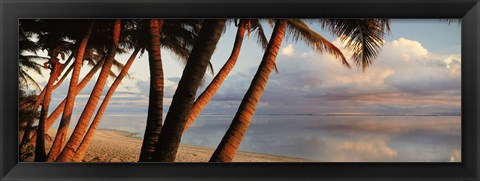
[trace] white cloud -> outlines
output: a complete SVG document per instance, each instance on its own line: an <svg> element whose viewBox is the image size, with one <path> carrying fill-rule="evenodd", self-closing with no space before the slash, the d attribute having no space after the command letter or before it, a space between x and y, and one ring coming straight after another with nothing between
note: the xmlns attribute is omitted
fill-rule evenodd
<svg viewBox="0 0 480 181"><path fill-rule="evenodd" d="M284 46L281 51L282 55L289 56L293 56L294 54L294 48L292 44L288 44L285 48Z"/></svg>
<svg viewBox="0 0 480 181"><path fill-rule="evenodd" d="M460 71L461 59L459 54L450 54L444 55L431 53L417 41L400 38L395 41L386 41L378 57L364 73L360 68L347 69L338 60L327 54L319 54L313 51L300 53L296 56L278 58L277 65L280 70L280 74L271 76L262 97L262 101L281 102L299 107L300 106L315 112L330 112L336 110L342 112L370 112L401 113L433 113L446 112L451 113L460 111ZM348 59L351 52L342 49ZM338 39L333 42L342 48ZM354 64L350 59L349 61L353 66Z"/></svg>
<svg viewBox="0 0 480 181"><path fill-rule="evenodd" d="M338 161L345 161L354 160L360 158L373 161L376 160L382 160L388 158L393 158L397 156L397 151L387 145L387 140L383 139L377 139L347 141L340 143L336 146Z"/></svg>

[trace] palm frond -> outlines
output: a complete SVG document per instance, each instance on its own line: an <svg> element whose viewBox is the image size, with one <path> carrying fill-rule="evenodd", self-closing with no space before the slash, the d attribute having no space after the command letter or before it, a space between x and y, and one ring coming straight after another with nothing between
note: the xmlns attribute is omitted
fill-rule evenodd
<svg viewBox="0 0 480 181"><path fill-rule="evenodd" d="M109 70L109 78L114 79L117 77L117 74L111 70Z"/></svg>
<svg viewBox="0 0 480 181"><path fill-rule="evenodd" d="M20 69L25 70L31 70L40 75L43 76L41 69L45 69L42 64L36 63L38 62L29 61L28 58L27 58L20 56L19 65Z"/></svg>
<svg viewBox="0 0 480 181"><path fill-rule="evenodd" d="M456 23L460 25L461 25L461 23L462 19L442 19L440 20L448 24L449 25L453 24L451 23Z"/></svg>
<svg viewBox="0 0 480 181"><path fill-rule="evenodd" d="M289 19L288 22L287 31L292 36L288 36L295 41L303 41L309 46L313 48L317 51L321 53L326 52L338 59L342 60L342 64L348 68L350 68L350 66L340 49L338 48L325 38L309 28L307 24L305 24L302 20L296 19Z"/></svg>
<svg viewBox="0 0 480 181"><path fill-rule="evenodd" d="M255 32L254 37L261 46L264 51L266 49L268 45L268 41L263 28L262 27L259 21L255 21L253 26L255 26Z"/></svg>
<svg viewBox="0 0 480 181"><path fill-rule="evenodd" d="M321 19L322 27L331 31L334 35L338 36L343 43L345 43L345 47L353 52L352 58L355 63L365 71L366 67L372 64L373 61L378 55L381 50L381 46L383 45L383 41L385 34L390 32L390 21L387 19Z"/></svg>
<svg viewBox="0 0 480 181"><path fill-rule="evenodd" d="M41 90L40 85L25 71L24 70L20 70L20 75L21 79L23 79L24 84L28 89L28 84L31 83L39 90Z"/></svg>
<svg viewBox="0 0 480 181"><path fill-rule="evenodd" d="M49 57L45 57L36 55L20 55L21 58L29 61L48 61L49 59Z"/></svg>

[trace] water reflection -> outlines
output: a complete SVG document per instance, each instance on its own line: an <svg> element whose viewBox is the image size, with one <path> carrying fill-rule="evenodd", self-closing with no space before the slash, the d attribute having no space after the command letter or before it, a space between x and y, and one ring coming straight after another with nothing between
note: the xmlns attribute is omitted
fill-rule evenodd
<svg viewBox="0 0 480 181"><path fill-rule="evenodd" d="M332 116L310 115L255 115L253 120L238 150L303 158L323 162L376 162L380 161L395 162L437 162L460 161L461 131L460 116ZM216 147L225 133L234 115L201 115L194 123L182 138L182 143L187 144L211 147ZM127 115L105 116L98 128L123 130L137 133L142 137L144 132L146 116Z"/></svg>

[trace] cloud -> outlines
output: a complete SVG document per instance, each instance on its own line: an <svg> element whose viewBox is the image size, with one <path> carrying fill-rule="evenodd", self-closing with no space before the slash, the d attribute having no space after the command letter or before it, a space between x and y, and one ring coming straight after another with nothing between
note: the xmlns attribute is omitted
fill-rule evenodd
<svg viewBox="0 0 480 181"><path fill-rule="evenodd" d="M398 154L396 150L388 146L387 140L381 139L371 139L367 140L346 141L338 144L336 148L338 152L337 156L337 161L354 161L360 158L360 159L372 161L385 159L388 158L394 158Z"/></svg>
<svg viewBox="0 0 480 181"><path fill-rule="evenodd" d="M430 52L419 42L403 38L391 41L386 41L379 56L365 72L358 68L347 69L338 60L327 54L322 54L312 51L298 53L291 56L282 56L277 58L276 63L280 73L271 75L261 98L261 102L268 102L269 107L259 107L257 111L275 113L348 113L353 112L399 114L460 114L461 81L460 72L461 58L459 54L437 54ZM224 100L225 98L241 100L252 78L249 76L255 74L256 66L251 71L229 76L216 95L214 100ZM282 54L290 49L290 44L282 49ZM346 56L350 58L351 52L342 49ZM342 48L339 39L332 42Z"/></svg>
<svg viewBox="0 0 480 181"><path fill-rule="evenodd" d="M294 54L294 48L292 44L288 44L287 46L282 48L281 50L281 54L287 56L293 56Z"/></svg>

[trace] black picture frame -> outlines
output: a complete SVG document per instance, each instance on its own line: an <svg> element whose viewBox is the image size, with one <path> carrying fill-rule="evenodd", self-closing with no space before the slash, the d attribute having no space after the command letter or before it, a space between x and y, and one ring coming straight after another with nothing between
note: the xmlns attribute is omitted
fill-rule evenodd
<svg viewBox="0 0 480 181"><path fill-rule="evenodd" d="M214 180L445 180L479 181L480 150L479 137L479 93L480 27L480 0L298 0L257 0L181 0L143 1L127 0L37 0L0 0L1 31L0 92L0 134L0 180L7 180ZM18 36L18 18L151 18L153 17L175 18L326 18L462 18L462 81L462 163L456 163L18 163L17 129L18 105Z"/></svg>

